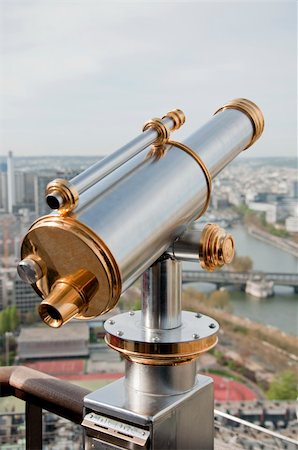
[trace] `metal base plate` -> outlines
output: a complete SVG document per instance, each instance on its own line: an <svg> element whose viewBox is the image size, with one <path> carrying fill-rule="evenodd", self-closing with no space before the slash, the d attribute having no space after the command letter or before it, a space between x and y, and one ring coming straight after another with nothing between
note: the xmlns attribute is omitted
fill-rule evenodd
<svg viewBox="0 0 298 450"><path fill-rule="evenodd" d="M162 396L144 394L128 387L124 378L92 393L85 397L84 402L86 414L93 412L105 417L110 418L119 422L119 427L137 427L150 432L150 436L143 447L123 439L122 443L118 440L113 448L110 434L86 427L86 443L90 446L86 448L103 449L111 448L136 449L141 448L153 450L213 450L213 430L214 426L213 413L214 408L213 391L213 382L211 378L200 375L197 379L194 388L185 393L176 395Z"/></svg>
<svg viewBox="0 0 298 450"><path fill-rule="evenodd" d="M182 362L196 358L199 354L207 351L216 345L219 328L219 324L212 318L198 313L182 311L182 325L176 328L164 330L159 330L149 329L144 326L142 320L142 311L133 312L120 314L105 322L106 336L106 342L112 348L122 353L129 359L139 362L152 365L157 364L170 364Z"/></svg>

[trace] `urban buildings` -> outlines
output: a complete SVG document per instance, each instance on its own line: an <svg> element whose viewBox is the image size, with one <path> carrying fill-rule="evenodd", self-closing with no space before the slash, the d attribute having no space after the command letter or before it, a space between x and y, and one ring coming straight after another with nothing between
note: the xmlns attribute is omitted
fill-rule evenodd
<svg viewBox="0 0 298 450"><path fill-rule="evenodd" d="M11 150L6 158L0 159L0 310L14 303L24 318L27 313L34 311L39 300L34 291L17 278L15 267L19 256L21 240L30 225L36 218L49 212L44 196L45 188L48 182L55 178L71 178L94 162L97 158L14 158ZM223 215L228 206L232 212L233 207L245 207L264 215L267 224L292 234L298 233L298 190L297 171L293 163L282 164L271 159L262 164L257 160L245 160L245 162L238 161L227 167L223 174L214 180L212 202L207 215L203 220L213 220ZM231 212L230 221L234 221L237 216Z"/></svg>
<svg viewBox="0 0 298 450"><path fill-rule="evenodd" d="M69 168L72 164L67 158L60 164L59 169L55 169L57 160L35 162L31 159L29 165L23 158L22 163L17 159L10 164L10 178L15 179L14 194L10 209L6 198L1 191L2 200L0 217L1 225L0 257L2 266L0 270L0 310L11 305L16 305L21 316L26 319L27 315L34 312L40 300L31 287L26 285L17 278L15 267L19 254L20 243L23 235L34 219L48 211L43 198L44 189L48 181L54 178L63 176L71 178L76 171L83 168L73 165L73 173ZM246 161L228 168L224 174L215 180L214 185L212 205L209 211L209 216L213 215L214 219L222 217L228 206L231 224L237 215L233 210L233 206L250 208L266 214L266 221L272 225L287 228L291 227L291 219L297 212L295 207L297 194L295 178L297 174L293 167L288 167L264 165ZM57 332L53 330L36 327L32 328L22 328L18 340L18 354L21 361L29 362L35 360L34 364L43 360L55 358L60 359L80 356L83 360L92 352L92 358L88 362L90 370L86 376L103 369L103 361L99 359L99 346L104 345L97 342L97 337L102 337L100 329L92 334L96 337L93 343L88 345L89 332L86 324L79 324L77 329L65 327ZM8 182L8 164L4 161L1 165L1 179L7 192L11 187ZM7 442L11 435L5 435L3 442ZM70 448L75 448L74 443L70 443ZM106 364L107 355L103 358Z"/></svg>
<svg viewBox="0 0 298 450"><path fill-rule="evenodd" d="M69 323L62 327L58 334L56 330L49 327L37 327L23 328L18 338L18 355L19 361L29 361L48 358L54 359L59 358L80 358L89 356L89 351L88 347L89 339L89 328L87 323Z"/></svg>

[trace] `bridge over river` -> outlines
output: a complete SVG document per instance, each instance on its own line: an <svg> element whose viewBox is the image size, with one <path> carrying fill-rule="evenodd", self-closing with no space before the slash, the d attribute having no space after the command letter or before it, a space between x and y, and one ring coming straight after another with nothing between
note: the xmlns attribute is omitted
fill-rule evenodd
<svg viewBox="0 0 298 450"><path fill-rule="evenodd" d="M244 289L248 281L253 281L257 283L268 282L273 282L274 285L289 286L294 288L295 293L298 293L298 273L270 273L257 271L241 272L223 271L223 270L212 272L207 272L200 270L183 270L183 283L192 283L199 282L216 284L217 287L228 285L237 285Z"/></svg>

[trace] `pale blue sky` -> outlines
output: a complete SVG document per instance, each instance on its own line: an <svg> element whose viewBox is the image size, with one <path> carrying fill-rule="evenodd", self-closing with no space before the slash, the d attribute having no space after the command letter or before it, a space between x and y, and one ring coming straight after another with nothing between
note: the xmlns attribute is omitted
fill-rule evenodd
<svg viewBox="0 0 298 450"><path fill-rule="evenodd" d="M161 116L170 109L178 107L185 111L187 119L184 129L174 139L186 137L207 120L220 105L235 97L246 97L256 102L265 111L265 134L250 151L250 156L296 156L296 2L283 0L278 2L263 1L205 2L165 1L161 2L80 0L74 1L59 0L31 1L0 0L1 14L0 34L1 62L0 82L1 96L1 129L0 154L6 154L10 148L17 155L44 155L48 154L83 155L101 155L110 153L139 133L145 120L155 116Z"/></svg>

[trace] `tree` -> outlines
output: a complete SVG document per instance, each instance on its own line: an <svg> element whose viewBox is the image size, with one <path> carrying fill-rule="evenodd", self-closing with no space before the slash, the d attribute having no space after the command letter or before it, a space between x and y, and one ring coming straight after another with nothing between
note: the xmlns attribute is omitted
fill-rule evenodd
<svg viewBox="0 0 298 450"><path fill-rule="evenodd" d="M18 327L19 323L19 314L16 306L14 305L15 306L8 307L1 311L0 314L0 335L4 335L6 331L7 332L15 331Z"/></svg>
<svg viewBox="0 0 298 450"><path fill-rule="evenodd" d="M34 311L28 311L23 314L23 322L28 325L31 325L35 323L36 321L36 319Z"/></svg>
<svg viewBox="0 0 298 450"><path fill-rule="evenodd" d="M136 285L132 285L121 297L121 299L119 304L122 310L140 310L141 308L141 290Z"/></svg>
<svg viewBox="0 0 298 450"><path fill-rule="evenodd" d="M0 324L0 332L3 336L5 333L5 332L10 331L10 321L9 308L5 308L5 309L1 311Z"/></svg>
<svg viewBox="0 0 298 450"><path fill-rule="evenodd" d="M19 322L19 316L18 311L16 305L9 307L8 309L9 323L10 327L10 331L14 331L18 328Z"/></svg>
<svg viewBox="0 0 298 450"><path fill-rule="evenodd" d="M231 266L234 271L245 272L252 270L253 266L253 262L251 258L248 256L235 256L232 263L231 262Z"/></svg>
<svg viewBox="0 0 298 450"><path fill-rule="evenodd" d="M0 334L1 336L4 335L5 331L5 324L4 320L3 311L1 311L0 314Z"/></svg>
<svg viewBox="0 0 298 450"><path fill-rule="evenodd" d="M220 289L222 290L218 290L211 293L208 299L207 304L213 308L215 308L223 310L230 312L232 311L232 307L230 301L230 296L228 292L229 291L224 290Z"/></svg>
<svg viewBox="0 0 298 450"><path fill-rule="evenodd" d="M268 399L273 400L295 400L298 395L298 378L297 374L291 371L285 371L277 376L271 383L268 390L267 395Z"/></svg>
<svg viewBox="0 0 298 450"><path fill-rule="evenodd" d="M183 308L187 310L194 311L198 311L199 305L200 303L204 303L206 300L206 294L196 290L196 289L190 287L182 291L182 300Z"/></svg>

